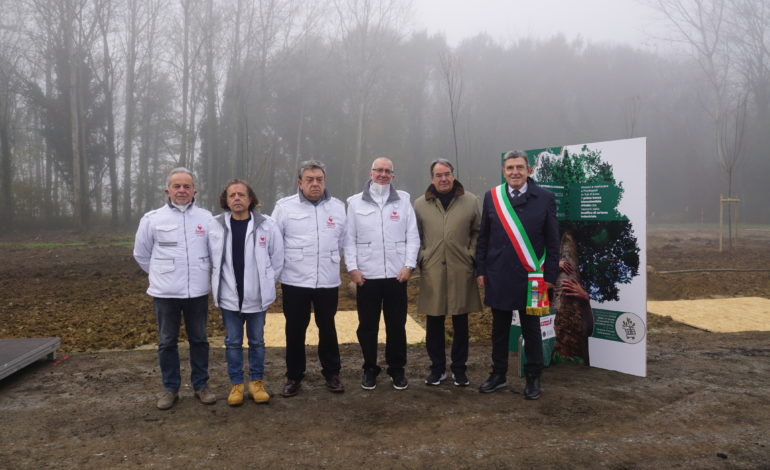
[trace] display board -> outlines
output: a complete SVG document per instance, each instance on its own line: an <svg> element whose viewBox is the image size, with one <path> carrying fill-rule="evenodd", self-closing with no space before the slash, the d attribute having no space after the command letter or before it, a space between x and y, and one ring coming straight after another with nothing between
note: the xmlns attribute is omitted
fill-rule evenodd
<svg viewBox="0 0 770 470"><path fill-rule="evenodd" d="M532 178L541 186L553 192L556 197L561 239L561 260L556 292L552 299L552 314L542 317L545 363L573 361L640 376L646 375L646 138L622 140L536 149L526 151L533 169ZM513 335L510 344L512 351L518 349L518 338Z"/></svg>

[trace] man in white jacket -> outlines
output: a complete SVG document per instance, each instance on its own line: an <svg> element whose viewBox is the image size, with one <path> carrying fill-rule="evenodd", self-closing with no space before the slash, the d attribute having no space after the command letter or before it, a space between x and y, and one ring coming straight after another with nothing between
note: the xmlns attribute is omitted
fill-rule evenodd
<svg viewBox="0 0 770 470"><path fill-rule="evenodd" d="M191 381L197 398L204 404L214 404L217 398L208 388L208 367L209 345L207 339L207 319L210 259L207 238L208 224L211 218L211 212L196 206L194 202L195 189L193 173L184 168L176 168L169 173L165 193L168 197L167 204L144 215L137 230L133 255L142 269L149 274L149 286L147 293L152 296L159 334L158 355L164 390L156 406L162 410L170 409L176 403L181 382L178 343L181 315L184 319L190 350Z"/></svg>
<svg viewBox="0 0 770 470"><path fill-rule="evenodd" d="M226 332L225 342L228 373L232 385L227 401L230 406L239 406L244 402L243 337L245 324L249 349L249 373L248 392L255 403L267 403L270 397L263 384L265 350L264 329L267 308L276 299L275 282L283 267L283 245L281 235L272 219L254 210L259 201L251 187L241 180L234 179L227 183L220 197L220 206L226 211L213 219L210 225L209 244L213 266L211 281L215 305L220 308Z"/></svg>
<svg viewBox="0 0 770 470"><path fill-rule="evenodd" d="M390 159L383 157L374 160L369 179L366 183L363 191L348 198L347 224L344 248L345 262L351 279L357 286L357 304L359 323L357 334L364 358L362 382L362 389L371 390L376 387L376 378L381 369L377 364L377 343L380 314L382 310L386 329L386 342L385 357L394 388L402 390L408 387L405 370L407 352L405 327L407 311L407 282L415 266L420 243L415 214L410 203L410 196L407 192L396 190L391 184L394 177L393 164Z"/></svg>
<svg viewBox="0 0 770 470"><path fill-rule="evenodd" d="M281 395L286 398L297 394L306 369L305 341L312 306L319 333L318 354L327 389L337 393L345 392L339 376L341 365L335 322L338 300L338 287L340 283L340 254L345 228L345 207L341 201L329 195L325 187L326 176L324 163L314 160L302 162L298 171L298 193L278 201L272 214L284 239L284 268L280 277L285 318L287 379Z"/></svg>

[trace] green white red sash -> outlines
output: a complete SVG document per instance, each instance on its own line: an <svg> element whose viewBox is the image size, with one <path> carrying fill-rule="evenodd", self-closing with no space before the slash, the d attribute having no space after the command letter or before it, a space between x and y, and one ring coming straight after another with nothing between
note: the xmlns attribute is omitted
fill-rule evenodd
<svg viewBox="0 0 770 470"><path fill-rule="evenodd" d="M550 303L548 297L546 284L544 280L543 268L546 254L544 249L542 257L538 258L526 232L506 193L506 183L492 189L492 200L497 214L523 266L528 272L528 279L526 309L526 314L540 316L550 313Z"/></svg>

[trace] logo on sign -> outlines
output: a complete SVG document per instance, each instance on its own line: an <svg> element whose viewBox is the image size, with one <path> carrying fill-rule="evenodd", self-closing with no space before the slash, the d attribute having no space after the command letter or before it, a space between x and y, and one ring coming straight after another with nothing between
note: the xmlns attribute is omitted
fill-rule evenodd
<svg viewBox="0 0 770 470"><path fill-rule="evenodd" d="M327 221L326 222L326 226L330 228L334 228L336 225L334 221L332 216L329 216Z"/></svg>
<svg viewBox="0 0 770 470"><path fill-rule="evenodd" d="M266 245L266 241L264 236L260 236L259 239L259 246L261 247L265 247Z"/></svg>
<svg viewBox="0 0 770 470"><path fill-rule="evenodd" d="M644 339L646 332L646 328L643 320L637 314L626 312L618 316L615 323L615 329L616 333L621 340L626 343L635 344L640 342Z"/></svg>
<svg viewBox="0 0 770 470"><path fill-rule="evenodd" d="M198 224L196 228L195 233L198 236L205 236L205 230L202 225Z"/></svg>
<svg viewBox="0 0 770 470"><path fill-rule="evenodd" d="M399 221L400 219L400 215L395 210L391 212L390 219L393 221Z"/></svg>

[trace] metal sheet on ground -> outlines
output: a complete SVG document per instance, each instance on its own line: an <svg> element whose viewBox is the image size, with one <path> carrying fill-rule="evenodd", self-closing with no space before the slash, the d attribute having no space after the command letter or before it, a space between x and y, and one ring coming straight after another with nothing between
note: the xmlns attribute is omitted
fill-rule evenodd
<svg viewBox="0 0 770 470"><path fill-rule="evenodd" d="M648 301L647 306L648 312L664 316L668 316L677 321L701 329L713 332L726 333L748 331L770 331L770 299L755 297L742 297L738 298L710 299L668 301Z"/></svg>
<svg viewBox="0 0 770 470"><path fill-rule="evenodd" d="M0 380L27 366L37 361L46 357L53 359L54 352L60 347L60 340L57 336L52 338L22 338L0 339Z"/></svg>

